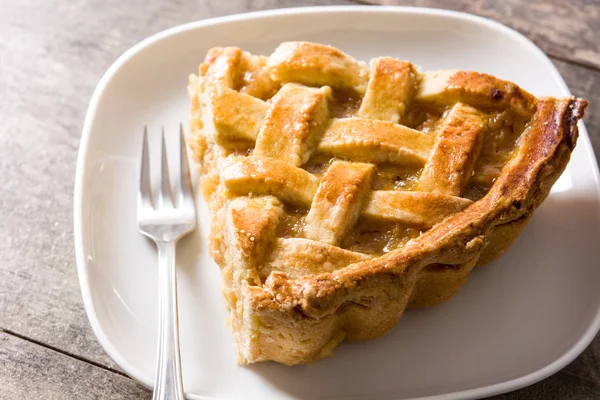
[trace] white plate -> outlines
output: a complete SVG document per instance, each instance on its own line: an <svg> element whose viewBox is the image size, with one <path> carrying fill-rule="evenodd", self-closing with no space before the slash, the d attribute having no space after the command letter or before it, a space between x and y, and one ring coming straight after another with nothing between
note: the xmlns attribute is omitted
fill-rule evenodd
<svg viewBox="0 0 600 400"><path fill-rule="evenodd" d="M581 137L568 168L549 197L509 252L497 262L475 271L466 286L447 303L430 309L407 312L395 330L378 340L341 345L333 357L314 364L290 368L272 363L244 367L236 366L231 332L224 322L227 315L221 296L219 271L206 252L207 218L203 207L199 232L181 243L178 250L182 357L185 387L190 398L247 399L282 398L338 399L478 398L527 386L561 369L581 353L598 331L600 300L598 259L600 254L598 170L585 128L581 125ZM111 358L128 374L146 385L152 385L157 335L156 256L153 246L137 232L135 206L142 127L148 123L156 151L161 124L175 135L179 122L187 121L188 101L185 88L188 74L195 71L210 46L235 45L255 53L269 54L281 40L307 40L331 44L362 60L384 54L410 60L426 69L460 68L488 72L513 81L537 95L567 96L568 89L550 61L535 45L516 32L491 21L465 14L430 9L375 7L330 7L293 9L234 16L185 24L150 37L121 56L105 74L94 93L85 122L77 167L74 218L78 270L85 305L93 330Z"/></svg>

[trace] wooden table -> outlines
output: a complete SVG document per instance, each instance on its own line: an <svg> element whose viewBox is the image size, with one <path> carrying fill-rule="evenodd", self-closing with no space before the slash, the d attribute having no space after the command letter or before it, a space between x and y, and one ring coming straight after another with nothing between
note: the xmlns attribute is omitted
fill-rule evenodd
<svg viewBox="0 0 600 400"><path fill-rule="evenodd" d="M93 335L83 308L76 272L73 243L72 198L76 158L84 115L94 87L106 69L122 52L145 37L169 27L191 21L257 9L324 4L317 0L254 1L234 0L87 0L0 0L0 255L0 400L43 399L151 399L151 394L120 371L104 352ZM336 0L330 4L384 3L449 8L485 16L515 28L536 42L553 60L574 94L591 100L585 120L596 154L600 149L600 0L503 1L465 0L350 1ZM600 340L598 336L590 347L573 363L557 374L535 385L494 399L600 399Z"/></svg>

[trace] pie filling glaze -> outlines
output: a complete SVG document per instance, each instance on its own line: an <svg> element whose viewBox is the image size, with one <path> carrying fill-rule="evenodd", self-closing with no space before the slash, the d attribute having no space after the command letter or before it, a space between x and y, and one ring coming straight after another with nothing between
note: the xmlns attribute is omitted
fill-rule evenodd
<svg viewBox="0 0 600 400"><path fill-rule="evenodd" d="M212 215L210 253L222 269L225 299L231 312L231 321L241 364L272 360L289 365L313 361L328 355L343 340L360 340L378 337L392 328L407 307L424 307L444 302L460 288L475 265L486 263L501 255L518 235L567 164L578 135L577 124L588 102L580 99L537 98L512 83L484 74L467 71L421 71L409 62L386 57L372 59L368 65L328 46L305 42L281 43L270 57L252 55L234 47L210 49L197 75L190 75L188 90L191 101L191 128L188 143L200 167L202 192Z"/></svg>

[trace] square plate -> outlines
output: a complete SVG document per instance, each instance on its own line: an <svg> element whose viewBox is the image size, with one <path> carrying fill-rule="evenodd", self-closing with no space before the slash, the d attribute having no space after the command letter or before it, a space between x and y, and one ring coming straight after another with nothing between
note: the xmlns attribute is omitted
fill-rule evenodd
<svg viewBox="0 0 600 400"><path fill-rule="evenodd" d="M516 389L547 377L572 361L592 340L600 326L600 270L597 266L600 253L598 169L585 128L580 124L581 137L568 168L523 233L504 257L475 271L466 285L448 302L426 310L408 311L394 330L378 340L343 344L332 357L310 365L287 367L270 362L246 367L237 366L231 331L224 325L227 315L220 291L220 271L207 254L208 219L204 204L200 204L200 229L182 241L178 248L181 340L185 389L189 398L248 399L281 398L341 399L478 398ZM110 356L125 372L149 387L153 383L157 330L157 261L154 246L138 233L136 219L136 196L143 125L148 125L157 152L161 124L176 138L178 124L188 119L187 76L196 70L210 46L235 45L256 54L270 54L282 40L306 40L331 44L362 60L387 55L410 60L425 70L458 68L486 72L513 81L536 95L568 96L568 88L548 58L531 42L513 30L488 20L460 13L429 9L378 7L331 7L292 9L239 15L187 24L159 33L133 47L117 60L102 79L93 95L84 127L77 167L74 220L78 271L86 310L96 335Z"/></svg>

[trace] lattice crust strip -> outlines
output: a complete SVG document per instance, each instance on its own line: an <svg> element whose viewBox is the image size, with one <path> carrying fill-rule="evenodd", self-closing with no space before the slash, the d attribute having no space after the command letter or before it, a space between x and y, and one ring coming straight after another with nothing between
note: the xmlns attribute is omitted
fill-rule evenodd
<svg viewBox="0 0 600 400"><path fill-rule="evenodd" d="M472 107L457 102L443 121L439 130L434 148L420 178L418 188L424 191L437 192L454 196L460 196L468 180L471 176L483 142L484 123L482 120L481 113Z"/></svg>
<svg viewBox="0 0 600 400"><path fill-rule="evenodd" d="M404 126L385 121L359 118L346 118L342 119L334 119L318 145L318 152L347 160L377 163L383 163L387 162L401 165L406 164L424 164L433 145L434 137Z"/></svg>
<svg viewBox="0 0 600 400"><path fill-rule="evenodd" d="M307 162L329 119L328 105L331 89L326 86L316 89L290 83L283 86L272 100L272 104L260 129L253 154L256 157L271 157L282 161L294 166L300 166Z"/></svg>
<svg viewBox="0 0 600 400"><path fill-rule="evenodd" d="M396 123L400 122L412 100L418 83L419 75L415 68L411 63L387 57L373 59L370 64L371 70L367 89L358 112L358 116L365 119L389 121Z"/></svg>
<svg viewBox="0 0 600 400"><path fill-rule="evenodd" d="M335 271L355 269L404 252L419 250L419 241L442 225L451 227L451 221L467 209L479 212L481 200L505 168L516 168L509 162L514 152L519 150L520 138L540 123L533 117L545 103L511 83L481 73L460 71L421 71L409 62L386 57L371 59L369 66L332 47L306 42L282 43L270 57L254 56L232 47L210 49L197 77L191 76L188 90L192 101L192 135L197 141L193 146L211 183L205 191L215 213L213 227L224 232L213 236L214 248L222 253L234 286L264 303L272 295L279 304L287 297L271 292L275 286L293 290L287 280L305 282L312 275L321 283ZM416 286L424 293L432 294L445 279L460 287L485 245L480 237L470 244L469 256L450 268L429 268ZM384 250L358 251L366 246L347 247L349 238L360 241L391 240ZM279 359L284 356L253 355L251 349L261 347L253 336L240 352L246 362L262 358ZM230 305L245 319L253 306L231 296ZM309 312L310 304L306 302L295 304L314 319L323 310ZM300 292L311 297L313 288L301 286ZM454 291L443 289L440 296L446 298ZM578 118L586 104L579 102ZM304 361L318 356L304 354Z"/></svg>

